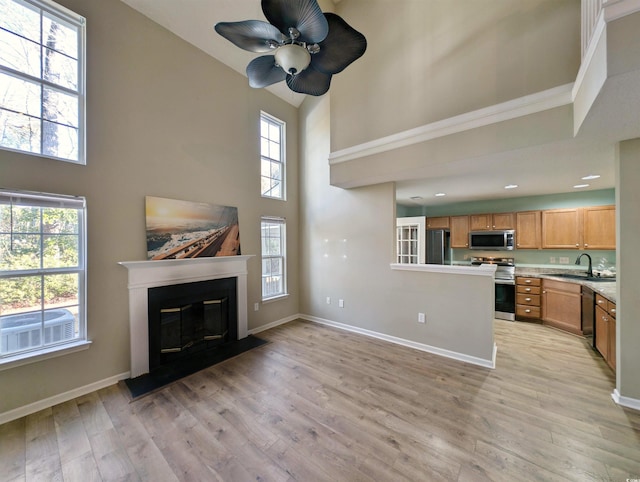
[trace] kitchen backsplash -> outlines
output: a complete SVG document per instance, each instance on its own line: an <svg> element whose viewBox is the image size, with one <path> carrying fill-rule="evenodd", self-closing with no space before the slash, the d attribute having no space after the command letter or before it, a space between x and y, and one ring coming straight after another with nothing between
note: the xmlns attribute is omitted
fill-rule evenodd
<svg viewBox="0 0 640 482"><path fill-rule="evenodd" d="M465 264L470 262L471 258L477 256L506 257L511 257L515 259L516 265L552 266L559 268L575 268L579 269L575 264L576 259L580 254L587 253L592 257L594 267L599 266L603 263L603 267L615 267L616 261L616 252L608 250L551 250L547 249L543 250L531 250L519 249L511 251L488 251L461 249L452 249L452 261L456 264ZM587 260L583 258L582 263L586 270Z"/></svg>

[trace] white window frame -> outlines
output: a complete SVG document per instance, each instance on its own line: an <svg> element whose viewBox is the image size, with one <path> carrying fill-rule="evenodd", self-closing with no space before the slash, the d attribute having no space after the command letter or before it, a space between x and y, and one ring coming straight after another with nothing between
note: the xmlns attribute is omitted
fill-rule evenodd
<svg viewBox="0 0 640 482"><path fill-rule="evenodd" d="M84 165L86 164L86 19L72 11L50 0L8 0L20 4L28 5L40 11L41 25L41 38L39 44L42 48L42 16L44 11L49 16L55 18L56 22L78 30L77 89L68 88L48 81L42 78L42 68L39 77L15 70L9 67L0 65L0 73L32 84L38 85L41 89L45 87L57 92L77 98L78 107L77 146L77 159L73 158L59 157L51 154L43 153L42 126L40 130L40 152L18 149L0 144L0 149L8 151L19 152L29 155ZM44 121L42 110L38 116L29 115L23 112L14 112L8 109L7 111L27 116L39 120L41 127ZM42 109L42 96L39 104Z"/></svg>
<svg viewBox="0 0 640 482"><path fill-rule="evenodd" d="M286 240L286 219L281 217L262 216L261 219L261 283L262 301L272 300L288 296L287 287L287 275ZM265 288L271 277L271 272L265 272L265 261L273 259L277 259L281 260L282 271L281 276L281 290L277 292L273 292ZM265 225L275 226L276 225L280 226L280 253L276 254L271 254L265 253Z"/></svg>
<svg viewBox="0 0 640 482"><path fill-rule="evenodd" d="M4 354L0 352L0 370L22 365L88 348L90 343L87 339L86 318L86 204L85 198L72 196L0 189L0 204L8 204L20 206L67 208L78 210L78 261L77 266L61 268L47 268L42 266L43 256L40 256L40 267L31 269L9 270L0 270L0 282L6 278L23 277L30 276L43 278L48 275L55 274L78 274L77 336L45 342L39 346ZM40 236L40 251L44 250L43 241L46 233L41 225L38 232L32 234ZM45 310L44 291L40 298L40 311ZM43 329L41 336L41 340L47 335Z"/></svg>
<svg viewBox="0 0 640 482"><path fill-rule="evenodd" d="M402 264L424 264L426 259L426 223L424 215L419 217L405 217L396 219L396 262ZM416 236L409 239L404 239L403 234L408 227Z"/></svg>
<svg viewBox="0 0 640 482"><path fill-rule="evenodd" d="M260 174L260 188L261 196L265 198L281 200L286 200L286 123L262 111L260 117L260 148L261 160L260 165L261 169ZM263 180L268 178L270 187L274 179L271 175L273 166L279 166L280 175L280 179L276 179L280 184L280 195L273 195L269 193L273 187L265 191L263 188ZM263 127L266 124L279 130L279 140L273 139L268 133L264 132ZM269 156L269 149L272 149L277 143L279 159ZM264 175L268 172L268 176Z"/></svg>

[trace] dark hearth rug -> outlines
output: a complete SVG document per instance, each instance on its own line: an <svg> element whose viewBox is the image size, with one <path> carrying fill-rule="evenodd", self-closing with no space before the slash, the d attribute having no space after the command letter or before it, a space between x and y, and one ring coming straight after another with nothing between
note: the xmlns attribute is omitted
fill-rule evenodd
<svg viewBox="0 0 640 482"><path fill-rule="evenodd" d="M243 339L228 343L220 346L214 351L198 354L182 360L180 364L160 367L152 372L132 379L126 379L124 382L129 390L133 399L146 395L175 381L201 370L241 354L252 349L268 343L268 342L252 335Z"/></svg>

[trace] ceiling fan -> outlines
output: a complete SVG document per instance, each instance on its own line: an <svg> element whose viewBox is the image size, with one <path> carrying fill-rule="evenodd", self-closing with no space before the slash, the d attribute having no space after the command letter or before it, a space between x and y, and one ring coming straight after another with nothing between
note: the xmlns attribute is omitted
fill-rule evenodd
<svg viewBox="0 0 640 482"><path fill-rule="evenodd" d="M367 43L365 37L346 23L340 16L332 13L323 13L316 0L262 0L262 10L269 23L258 20L250 20L235 22L220 22L215 25L216 32L242 49L258 53L273 52L273 55L258 56L248 64L246 71L251 88L261 88L285 80L289 88L295 92L317 96L323 95L328 91L332 76L340 72L365 53Z"/></svg>

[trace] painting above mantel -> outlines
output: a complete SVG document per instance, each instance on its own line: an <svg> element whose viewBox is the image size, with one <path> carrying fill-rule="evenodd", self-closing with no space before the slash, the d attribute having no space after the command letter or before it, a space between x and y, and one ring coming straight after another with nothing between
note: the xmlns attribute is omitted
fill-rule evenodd
<svg viewBox="0 0 640 482"><path fill-rule="evenodd" d="M178 259L205 257L234 256L241 254L238 215L238 209L234 207L146 196L146 224L147 258L151 260Z"/></svg>

